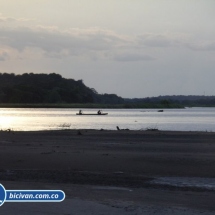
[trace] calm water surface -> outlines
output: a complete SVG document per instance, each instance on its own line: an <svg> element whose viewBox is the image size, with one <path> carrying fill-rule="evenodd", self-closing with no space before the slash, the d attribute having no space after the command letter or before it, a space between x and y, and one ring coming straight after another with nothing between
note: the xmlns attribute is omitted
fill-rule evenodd
<svg viewBox="0 0 215 215"><path fill-rule="evenodd" d="M75 114L80 110L76 109L70 109L38 108L37 109L31 108L21 109L23 108L0 108L0 129L9 129L26 131L39 130L64 129L108 129L115 130L117 125L121 128L127 128L133 130L138 130L150 128L156 128L160 130L190 131L215 131L215 108L196 108L174 109L164 109L164 112L160 112L156 109L105 109L104 112L108 112L108 116L79 116ZM97 109L82 109L84 113L96 113Z"/></svg>

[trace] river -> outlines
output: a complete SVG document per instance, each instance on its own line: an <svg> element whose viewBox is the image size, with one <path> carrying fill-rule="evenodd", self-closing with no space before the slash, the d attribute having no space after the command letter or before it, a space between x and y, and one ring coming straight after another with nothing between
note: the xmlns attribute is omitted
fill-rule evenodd
<svg viewBox="0 0 215 215"><path fill-rule="evenodd" d="M25 131L71 129L105 129L116 130L116 125L123 129L138 130L154 129L180 131L206 131L210 132L215 131L215 108L195 108L175 109L163 109L163 112L158 112L158 109L106 109L102 111L109 114L105 116L79 116L75 114L80 110L76 109L52 108L0 108L0 129L4 130L9 129L17 131ZM96 113L97 109L81 109L85 113Z"/></svg>

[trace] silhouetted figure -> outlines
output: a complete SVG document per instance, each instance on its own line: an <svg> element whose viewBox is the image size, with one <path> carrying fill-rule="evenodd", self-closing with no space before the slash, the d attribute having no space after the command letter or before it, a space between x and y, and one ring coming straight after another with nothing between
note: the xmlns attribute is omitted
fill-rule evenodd
<svg viewBox="0 0 215 215"><path fill-rule="evenodd" d="M79 114L82 115L82 110L79 110Z"/></svg>
<svg viewBox="0 0 215 215"><path fill-rule="evenodd" d="M99 115L101 115L101 110L100 110L96 113Z"/></svg>
<svg viewBox="0 0 215 215"><path fill-rule="evenodd" d="M119 130L121 129L117 126L116 125L117 130Z"/></svg>

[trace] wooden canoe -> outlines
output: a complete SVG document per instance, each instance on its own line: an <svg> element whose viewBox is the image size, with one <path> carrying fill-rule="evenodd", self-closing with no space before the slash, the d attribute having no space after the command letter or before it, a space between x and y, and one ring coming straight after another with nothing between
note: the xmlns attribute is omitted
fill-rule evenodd
<svg viewBox="0 0 215 215"><path fill-rule="evenodd" d="M103 113L99 114L95 113L97 114L89 114L81 113L83 114L76 113L76 115L99 115L97 116L104 115L108 115L108 113Z"/></svg>

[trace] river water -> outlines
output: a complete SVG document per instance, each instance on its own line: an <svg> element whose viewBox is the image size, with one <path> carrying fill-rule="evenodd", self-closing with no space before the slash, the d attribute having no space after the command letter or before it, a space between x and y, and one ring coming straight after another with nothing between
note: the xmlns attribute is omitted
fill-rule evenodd
<svg viewBox="0 0 215 215"><path fill-rule="evenodd" d="M62 108L58 109L52 108L0 108L0 129L4 130L8 129L25 131L61 129L105 129L116 130L116 125L123 129L138 130L144 130L150 128L155 128L161 130L188 131L206 131L210 132L215 131L215 108L196 108L174 109L163 109L163 112L158 112L158 109L106 109L102 111L109 114L105 116L79 116L75 114L80 110L76 109L66 109ZM96 113L97 109L82 109L84 113Z"/></svg>

